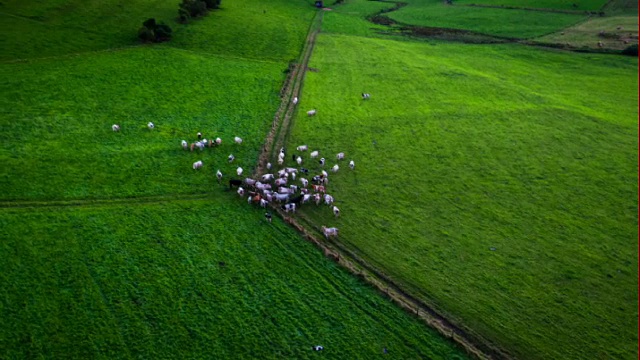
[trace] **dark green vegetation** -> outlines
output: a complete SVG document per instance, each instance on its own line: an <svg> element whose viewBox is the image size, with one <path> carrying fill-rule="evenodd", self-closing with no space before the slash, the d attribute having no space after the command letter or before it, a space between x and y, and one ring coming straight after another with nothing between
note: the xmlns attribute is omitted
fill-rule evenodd
<svg viewBox="0 0 640 360"><path fill-rule="evenodd" d="M514 7L532 9L542 9L565 10L578 11L582 10L591 11L599 11L607 2L607 0L453 0L453 5L468 5L472 4L480 6L495 6Z"/></svg>
<svg viewBox="0 0 640 360"><path fill-rule="evenodd" d="M176 24L176 1L65 1L50 2L4 2L0 7L3 22L0 73L1 176L0 241L0 358L217 358L309 358L315 356L369 359L387 349L398 358L465 358L459 349L343 271L277 219L269 226L260 212L214 181L215 170L221 168L227 181L240 165L250 174L280 100L279 93L289 62L298 56L315 9L304 2L243 0L224 3L224 8L186 26ZM168 23L175 30L170 43L138 47L135 31L149 17ZM194 141L197 130L209 138L222 137L223 146L200 153L184 152L179 140ZM204 168L196 173L191 167L195 160L203 160ZM326 347L320 354L310 350L317 343ZM231 142L235 135L245 139L240 147ZM110 125L119 123L122 131L114 133ZM237 159L229 165L226 158L232 152ZM151 131L145 126L150 120L157 126Z"/></svg>
<svg viewBox="0 0 640 360"><path fill-rule="evenodd" d="M371 359L387 348L390 355L401 358L464 359L460 351L438 339L437 335L333 263L279 220L270 225L263 221L261 211L248 209L231 194L217 194L200 201L173 201L168 203L41 210L3 210L0 221L4 236L0 246L0 284L4 293L0 309L0 354L3 359L48 358L139 358L306 359L319 355L334 359ZM317 355L311 347L320 344L326 349Z"/></svg>
<svg viewBox="0 0 640 360"><path fill-rule="evenodd" d="M288 146L307 144L335 163L335 153L343 151L348 155L339 173L330 176L330 191L342 213L337 221L327 206L302 209L319 224L340 227L341 241L429 303L522 359L637 358L638 299L637 214L638 203L637 60L625 57L567 53L510 45L483 46L436 42L402 42L361 37L327 34L319 36L310 66L319 71L307 74L299 110L319 109L316 118L297 117ZM347 33L351 29L331 24L328 16L324 26ZM351 172L345 163L354 158L357 170ZM371 92L371 100L361 101L360 92Z"/></svg>

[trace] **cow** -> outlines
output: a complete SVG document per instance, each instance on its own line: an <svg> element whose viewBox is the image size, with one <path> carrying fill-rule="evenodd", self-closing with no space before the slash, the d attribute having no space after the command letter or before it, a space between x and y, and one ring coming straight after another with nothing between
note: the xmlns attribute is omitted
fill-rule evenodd
<svg viewBox="0 0 640 360"><path fill-rule="evenodd" d="M281 206L282 210L283 210L288 213L291 212L295 213L296 209L296 204L294 203L288 203Z"/></svg>
<svg viewBox="0 0 640 360"><path fill-rule="evenodd" d="M329 239L330 236L334 236L337 237L338 235L338 229L334 227L328 228L324 226L322 226L322 230L324 235L325 235L326 239Z"/></svg>
<svg viewBox="0 0 640 360"><path fill-rule="evenodd" d="M230 179L229 182L229 186L230 190L233 186L237 186L238 187L242 185L242 181L237 179Z"/></svg>

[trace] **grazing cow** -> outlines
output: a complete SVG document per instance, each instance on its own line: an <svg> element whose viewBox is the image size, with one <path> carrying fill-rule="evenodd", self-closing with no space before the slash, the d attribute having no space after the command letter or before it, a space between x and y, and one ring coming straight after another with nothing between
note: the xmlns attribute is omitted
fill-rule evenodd
<svg viewBox="0 0 640 360"><path fill-rule="evenodd" d="M264 208L266 208L269 202L270 201L264 200L266 199L261 199L259 203L260 206Z"/></svg>
<svg viewBox="0 0 640 360"><path fill-rule="evenodd" d="M270 224L272 221L272 215L268 212L266 212L265 214L265 218Z"/></svg>
<svg viewBox="0 0 640 360"><path fill-rule="evenodd" d="M366 93L362 93L362 96L363 100L366 100L370 98L370 94Z"/></svg>
<svg viewBox="0 0 640 360"><path fill-rule="evenodd" d="M345 153L341 152L336 155L337 160L343 160L345 155L343 154Z"/></svg>
<svg viewBox="0 0 640 360"><path fill-rule="evenodd" d="M116 132L120 131L120 126L118 124L114 124L112 125L112 129L115 133Z"/></svg>
<svg viewBox="0 0 640 360"><path fill-rule="evenodd" d="M257 182L255 186L257 190L262 190L262 191L271 189L271 185L269 184L265 184L258 182Z"/></svg>
<svg viewBox="0 0 640 360"><path fill-rule="evenodd" d="M222 179L223 175L220 170L217 170L216 175L217 178L219 183L220 183L221 179Z"/></svg>
<svg viewBox="0 0 640 360"><path fill-rule="evenodd" d="M234 137L234 142L238 144L242 144L243 141L242 138L238 137Z"/></svg>
<svg viewBox="0 0 640 360"><path fill-rule="evenodd" d="M308 194L310 192L309 189L303 188L300 189L301 194Z"/></svg>
<svg viewBox="0 0 640 360"><path fill-rule="evenodd" d="M290 185L289 187L293 192L293 193L297 192L299 188L298 187L297 185Z"/></svg>
<svg viewBox="0 0 640 360"><path fill-rule="evenodd" d="M323 178L327 178L328 177L328 173L324 170L322 170L322 174Z"/></svg>
<svg viewBox="0 0 640 360"><path fill-rule="evenodd" d="M238 167L237 170L237 176L241 176L243 172L243 169L240 167Z"/></svg>
<svg viewBox="0 0 640 360"><path fill-rule="evenodd" d="M326 191L325 187L320 185L312 185L313 192L314 191L320 193L325 193Z"/></svg>
<svg viewBox="0 0 640 360"><path fill-rule="evenodd" d="M296 178L296 173L294 172L292 173L291 174L292 180L295 180Z"/></svg>
<svg viewBox="0 0 640 360"><path fill-rule="evenodd" d="M229 163L233 162L235 158L234 155L230 154L228 157L228 161Z"/></svg>
<svg viewBox="0 0 640 360"><path fill-rule="evenodd" d="M277 186L283 186L287 184L287 179L285 178L278 178L280 179L276 179L274 183L276 187Z"/></svg>
<svg viewBox="0 0 640 360"><path fill-rule="evenodd" d="M201 141L203 144L203 148L208 144L209 140L205 139L201 140Z"/></svg>
<svg viewBox="0 0 640 360"><path fill-rule="evenodd" d="M349 166L353 171L355 167L355 163L352 159L349 163Z"/></svg>
<svg viewBox="0 0 640 360"><path fill-rule="evenodd" d="M320 184L322 181L322 177L321 175L317 175L312 178L312 182L316 184Z"/></svg>
<svg viewBox="0 0 640 360"><path fill-rule="evenodd" d="M322 197L319 193L315 193L317 194L314 194L314 202L317 204L315 205L319 205Z"/></svg>
<svg viewBox="0 0 640 360"><path fill-rule="evenodd" d="M197 133L197 137L199 140L202 139L202 134L203 133L199 132Z"/></svg>
<svg viewBox="0 0 640 360"><path fill-rule="evenodd" d="M332 205L334 201L334 199L331 195L327 194L325 194L324 197L324 201L326 205Z"/></svg>
<svg viewBox="0 0 640 360"><path fill-rule="evenodd" d="M333 214L334 212L335 217L339 217L340 213L340 211L338 207L334 206L332 208Z"/></svg>
<svg viewBox="0 0 640 360"><path fill-rule="evenodd" d="M289 188L285 187L284 187L279 187L278 189L278 193L283 194L290 194L294 192Z"/></svg>
<svg viewBox="0 0 640 360"><path fill-rule="evenodd" d="M237 186L239 187L242 183L242 181L237 179L230 179L229 182L229 186L230 190L233 186Z"/></svg>
<svg viewBox="0 0 640 360"><path fill-rule="evenodd" d="M195 146L199 148L200 151L204 150L205 145L204 142L200 141L199 141L195 143Z"/></svg>
<svg viewBox="0 0 640 360"><path fill-rule="evenodd" d="M245 178L244 180L245 184L249 185L250 186L255 186L257 182L256 180L249 178Z"/></svg>
<svg viewBox="0 0 640 360"><path fill-rule="evenodd" d="M306 145L302 145L300 146L299 146L296 148L298 152L299 151L306 151L308 150L308 146Z"/></svg>
<svg viewBox="0 0 640 360"><path fill-rule="evenodd" d="M294 173L298 171L298 169L296 168L286 167L288 168L285 168L286 173Z"/></svg>
<svg viewBox="0 0 640 360"><path fill-rule="evenodd" d="M195 148L196 144L195 146L195 143L191 143L190 147L190 151L191 151L193 152Z"/></svg>
<svg viewBox="0 0 640 360"><path fill-rule="evenodd" d="M256 193L252 194L253 198L252 196L252 202L255 203L260 203L261 199L262 201L262 196L259 194L254 194Z"/></svg>
<svg viewBox="0 0 640 360"><path fill-rule="evenodd" d="M302 159L299 155L296 159L297 164L300 165L302 164Z"/></svg>
<svg viewBox="0 0 640 360"><path fill-rule="evenodd" d="M244 197L245 191L242 187L241 187L239 187L237 191L238 195L242 197L243 195Z"/></svg>
<svg viewBox="0 0 640 360"><path fill-rule="evenodd" d="M216 145L220 145L222 142L221 138L217 137L215 141Z"/></svg>
<svg viewBox="0 0 640 360"><path fill-rule="evenodd" d="M597 45L598 45L598 47L602 48L604 46L603 42L599 41Z"/></svg>
<svg viewBox="0 0 640 360"><path fill-rule="evenodd" d="M282 210L283 210L287 213L291 212L295 213L296 209L296 204L294 203L288 203L281 206Z"/></svg>
<svg viewBox="0 0 640 360"><path fill-rule="evenodd" d="M308 203L309 201L313 196L312 194L304 194L302 200L302 204Z"/></svg>
<svg viewBox="0 0 640 360"><path fill-rule="evenodd" d="M286 152L284 147L283 147L280 149L279 156L283 158L285 157L285 152Z"/></svg>
<svg viewBox="0 0 640 360"><path fill-rule="evenodd" d="M310 153L310 157L313 159L317 158L319 155L319 151L314 151Z"/></svg>
<svg viewBox="0 0 640 360"><path fill-rule="evenodd" d="M278 177L282 178L287 176L286 169L282 169L277 171Z"/></svg>
<svg viewBox="0 0 640 360"><path fill-rule="evenodd" d="M300 168L300 172L306 174L310 173L309 172L309 170L305 168Z"/></svg>
<svg viewBox="0 0 640 360"><path fill-rule="evenodd" d="M151 122L150 121L147 125L149 129L154 129L155 125Z"/></svg>
<svg viewBox="0 0 640 360"><path fill-rule="evenodd" d="M274 179L274 175L272 174L264 174L266 175L262 175L261 180L261 181L266 182L270 181Z"/></svg>
<svg viewBox="0 0 640 360"><path fill-rule="evenodd" d="M289 199L290 195L291 194L286 194L274 193L273 196L274 197L276 201L281 202L287 201Z"/></svg>
<svg viewBox="0 0 640 360"><path fill-rule="evenodd" d="M320 345L317 345L312 348L316 351L320 351L324 349L324 347Z"/></svg>
<svg viewBox="0 0 640 360"><path fill-rule="evenodd" d="M293 99L293 103L295 106L298 102L298 97L294 97Z"/></svg>
<svg viewBox="0 0 640 360"><path fill-rule="evenodd" d="M301 178L300 180L304 189L305 188L308 186L308 180L304 178Z"/></svg>
<svg viewBox="0 0 640 360"><path fill-rule="evenodd" d="M319 164L322 166L324 166L326 161L325 158L321 158L319 161Z"/></svg>
<svg viewBox="0 0 640 360"><path fill-rule="evenodd" d="M193 169L196 170L202 168L203 165L202 161L197 161L193 163Z"/></svg>
<svg viewBox="0 0 640 360"><path fill-rule="evenodd" d="M315 116L317 111L314 108L313 110L307 111L307 115L310 116Z"/></svg>
<svg viewBox="0 0 640 360"><path fill-rule="evenodd" d="M284 159L279 157L277 161L278 165L283 165L284 161Z"/></svg>
<svg viewBox="0 0 640 360"><path fill-rule="evenodd" d="M182 140L181 143L182 148L185 150L189 149L188 148L188 143L184 140Z"/></svg>
<svg viewBox="0 0 640 360"><path fill-rule="evenodd" d="M267 169L270 170L272 169L272 165L269 161L266 166Z"/></svg>
<svg viewBox="0 0 640 360"><path fill-rule="evenodd" d="M339 166L337 164L333 166L332 169L332 170L334 173L338 171L339 170Z"/></svg>
<svg viewBox="0 0 640 360"><path fill-rule="evenodd" d="M328 240L330 236L334 236L337 237L338 235L338 229L334 227L328 228L324 226L322 226L322 229L323 233Z"/></svg>

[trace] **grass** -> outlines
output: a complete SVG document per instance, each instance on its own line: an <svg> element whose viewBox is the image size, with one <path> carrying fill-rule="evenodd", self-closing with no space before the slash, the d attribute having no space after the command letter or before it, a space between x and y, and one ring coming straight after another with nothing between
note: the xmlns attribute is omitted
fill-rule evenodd
<svg viewBox="0 0 640 360"><path fill-rule="evenodd" d="M444 312L512 352L518 358L534 359L637 358L637 201L638 197L637 60L623 57L565 53L510 45L488 46L388 41L368 38L325 34L319 37L310 66L319 70L307 75L298 110L319 109L315 118L297 115L287 147L307 144L335 164L335 153L345 151L346 159L328 187L342 213L337 221L326 206L302 209L319 225L338 226L342 242ZM345 163L353 158L357 169L351 173ZM361 91L371 93L370 101L360 100Z"/></svg>
<svg viewBox="0 0 640 360"><path fill-rule="evenodd" d="M287 63L265 62L211 56L164 47L140 47L121 51L83 55L69 58L0 65L0 71L6 80L1 86L0 102L5 110L0 116L3 126L1 151L3 200L21 200L111 198L206 192L218 184L212 176L218 168L229 178L240 165L250 174L279 100L278 93ZM203 132L205 138L222 137L222 147L193 153L183 151L179 143L183 139L193 142L197 131ZM200 159L205 163L201 173L194 174L190 164ZM245 140L241 147L233 144L233 136L240 136ZM113 123L121 124L122 132L114 133L110 128ZM232 152L236 157L234 164L228 164L227 157ZM157 128L150 132L145 125L151 120Z"/></svg>
<svg viewBox="0 0 640 360"><path fill-rule="evenodd" d="M5 80L0 88L1 189L0 287L0 358L260 358L336 358L371 359L387 348L390 354L399 358L460 359L468 358L456 347L327 259L277 219L269 226L261 213L218 185L213 175L219 167L229 179L238 165L251 172L280 99L278 94L290 61L298 57L314 9L310 3L239 1L221 4L224 8L186 26L174 24L177 2L91 1L60 0L36 3L2 2L0 16L8 26L3 28L0 73ZM139 46L134 36L141 22L150 16L174 26L174 39L165 45ZM201 153L184 152L179 145L182 139L194 141L197 130L209 138L222 137L222 147ZM205 168L195 173L190 165L201 158ZM245 139L241 147L231 143L235 135ZM326 349L318 354L310 348L320 343ZM121 125L121 133L111 132L113 122ZM232 165L226 161L230 152L237 157ZM145 127L150 120L157 125L152 132ZM57 207L71 202L78 206Z"/></svg>
<svg viewBox="0 0 640 360"><path fill-rule="evenodd" d="M467 359L460 350L330 261L277 218L271 225L264 221L261 211L249 208L232 193L221 193L202 201L175 201L145 205L133 202L125 205L68 208L0 210L0 223L4 230L0 263L0 284L4 290L0 303L0 354L3 359L40 358L190 358L209 357L218 358L305 359L319 356L336 359L369 359L381 356L385 347L390 355L404 358ZM311 349L318 343L326 348L320 354Z"/></svg>
<svg viewBox="0 0 640 360"><path fill-rule="evenodd" d="M497 36L511 38L530 38L544 35L571 26L584 19L585 15L550 12L532 11L516 9L506 9L486 8L452 5L445 5L439 0L408 0L408 6L387 14L388 17L400 23L420 26L450 28L467 30Z"/></svg>

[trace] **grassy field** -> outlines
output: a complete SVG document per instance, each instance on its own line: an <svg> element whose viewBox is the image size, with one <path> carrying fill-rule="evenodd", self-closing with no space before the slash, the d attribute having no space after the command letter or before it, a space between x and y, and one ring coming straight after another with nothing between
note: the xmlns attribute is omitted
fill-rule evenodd
<svg viewBox="0 0 640 360"><path fill-rule="evenodd" d="M346 159L338 173L330 176L329 193L334 196L342 216L337 220L326 206L302 209L317 225L338 226L342 242L449 315L511 351L518 358L532 359L637 358L638 273L637 264L638 133L637 60L632 58L547 51L515 45L484 46L443 43L402 42L328 34L319 37L310 66L319 71L308 73L298 110L319 109L316 117L297 116L290 136L289 149L303 143L320 150L333 166L336 152L345 151ZM360 92L372 93L369 102L360 100ZM357 170L349 170L345 162L353 158Z"/></svg>
<svg viewBox="0 0 640 360"><path fill-rule="evenodd" d="M3 189L2 200L76 199L148 196L205 192L217 184L213 176L218 168L229 177L239 165L249 173L252 169L279 100L278 93L284 77L285 62L262 62L200 54L161 46L136 48L119 51L0 65L0 72L6 80L0 87L0 103L5 110L0 116L3 126L0 158L4 164L0 183ZM179 143L183 139L193 142L198 131L203 132L205 138L221 137L224 143L218 148L192 153L183 151ZM190 166L199 159L205 163L202 172L195 174ZM235 135L246 140L240 147L232 142ZM122 132L114 133L111 129L113 123L121 124ZM232 165L227 162L228 154L235 154L236 160ZM146 125L150 120L157 126L152 132Z"/></svg>
<svg viewBox="0 0 640 360"><path fill-rule="evenodd" d="M586 47L595 49L599 48L598 43L603 43L604 48L621 50L629 46L634 43L638 44L638 18L636 14L635 16L624 16L602 17L593 18L563 30L562 32L558 32L536 39L543 42L560 43L566 43L576 47ZM600 31L605 31L607 37L600 36Z"/></svg>
<svg viewBox="0 0 640 360"><path fill-rule="evenodd" d="M3 230L0 263L0 285L3 289L0 307L0 354L3 359L48 358L161 358L272 359L295 358L369 359L382 356L384 347L393 358L466 359L464 353L333 263L277 218L271 225L265 222L259 209L252 210L233 193L220 193L198 201L175 201L145 205L137 203L93 207L1 210L0 223ZM316 345L324 345L324 351L317 353L311 349Z"/></svg>
<svg viewBox="0 0 640 360"><path fill-rule="evenodd" d="M0 359L47 358L261 358L270 359L318 357L368 359L388 353L399 358L466 359L466 354L330 261L277 219L269 226L260 210L250 208L246 202L216 183L214 173L219 167L229 180L238 165L250 174L280 100L279 94L290 60L297 58L315 9L305 2L272 1L268 5L248 0L224 3L222 9L186 26L173 24L178 2L66 1L30 3L11 1L0 4L0 15L7 25L1 30L0 71L1 137L0 258ZM174 28L174 40L164 45L140 46L134 38L138 27L148 16L169 22ZM200 153L181 150L180 140L194 141L197 130L209 138L222 137L223 146ZM195 173L190 164L203 159L204 169ZM241 147L231 142L235 135L245 139ZM225 160L231 152L237 157L232 165ZM313 352L312 345L324 345L325 351ZM122 131L114 134L110 127L120 123ZM145 126L150 120L157 126L152 132ZM57 207L71 202L79 206Z"/></svg>
<svg viewBox="0 0 640 360"><path fill-rule="evenodd" d="M544 35L575 24L585 19L585 15L511 9L486 8L452 5L445 5L441 0L409 0L407 6L385 15L400 23L420 26L462 29L490 35L512 38L530 38Z"/></svg>

